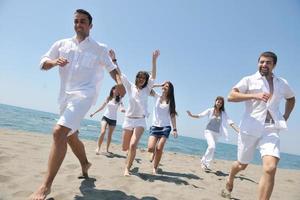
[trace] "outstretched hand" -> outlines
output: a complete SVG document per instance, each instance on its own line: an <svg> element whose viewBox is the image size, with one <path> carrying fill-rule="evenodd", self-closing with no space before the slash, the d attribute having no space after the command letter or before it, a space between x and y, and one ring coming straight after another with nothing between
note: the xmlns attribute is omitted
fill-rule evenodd
<svg viewBox="0 0 300 200"><path fill-rule="evenodd" d="M192 116L192 113L188 110L186 111L189 116Z"/></svg>
<svg viewBox="0 0 300 200"><path fill-rule="evenodd" d="M160 49L159 51L158 49L154 51L153 54L153 59L155 60L159 57L160 53Z"/></svg>

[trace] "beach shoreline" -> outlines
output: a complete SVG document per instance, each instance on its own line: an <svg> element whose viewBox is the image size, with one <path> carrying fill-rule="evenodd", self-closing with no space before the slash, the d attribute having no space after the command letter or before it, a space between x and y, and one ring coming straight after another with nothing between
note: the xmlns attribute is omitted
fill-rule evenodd
<svg viewBox="0 0 300 200"><path fill-rule="evenodd" d="M116 144L111 144L112 155L96 155L95 152L96 141L82 140L85 145L88 159L93 164L89 171L90 179L77 179L80 172L80 164L69 148L65 159L52 186L52 191L48 198L52 198L56 200L64 199L196 199L224 199L219 195L224 186L232 161L218 160L213 161L211 172L205 172L201 169L199 156L188 155L179 153L169 152L165 152L158 170L159 174L155 176L151 174L152 170L152 165L149 161L149 156L145 149L139 149L134 163L132 169L132 175L124 178L123 174L126 153L121 151L121 146ZM39 185L45 175L48 157L53 136L49 135L5 129L0 129L0 199L27 199L30 195ZM300 187L300 170L278 169L273 192L272 199L300 199L300 194L297 189ZM259 178L261 174L261 166L253 165L249 165L248 169L237 175L234 189L232 193L232 198L239 199L257 199L257 190Z"/></svg>

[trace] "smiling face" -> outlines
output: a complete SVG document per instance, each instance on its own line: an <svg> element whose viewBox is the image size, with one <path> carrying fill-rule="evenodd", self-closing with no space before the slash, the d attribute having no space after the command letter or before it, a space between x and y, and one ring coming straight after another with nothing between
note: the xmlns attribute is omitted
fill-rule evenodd
<svg viewBox="0 0 300 200"><path fill-rule="evenodd" d="M137 73L136 77L135 84L137 88L142 89L147 86L149 77L149 74L148 73L144 71L141 71Z"/></svg>
<svg viewBox="0 0 300 200"><path fill-rule="evenodd" d="M89 19L87 15L82 13L75 13L74 18L74 29L78 37L83 38L89 36L89 32L92 27L92 23L91 25Z"/></svg>
<svg viewBox="0 0 300 200"><path fill-rule="evenodd" d="M169 87L169 83L165 83L162 88L162 90L164 93L168 93L170 85Z"/></svg>
<svg viewBox="0 0 300 200"><path fill-rule="evenodd" d="M220 109L223 105L223 100L219 99L218 98L215 102L215 105L217 109Z"/></svg>
<svg viewBox="0 0 300 200"><path fill-rule="evenodd" d="M259 71L262 76L267 76L272 75L272 72L275 67L275 65L274 61L272 57L269 57L261 56L258 62Z"/></svg>

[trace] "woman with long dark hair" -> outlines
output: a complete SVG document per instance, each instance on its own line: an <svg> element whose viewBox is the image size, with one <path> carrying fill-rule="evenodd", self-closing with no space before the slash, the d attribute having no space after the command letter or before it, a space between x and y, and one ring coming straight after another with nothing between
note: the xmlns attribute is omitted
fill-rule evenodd
<svg viewBox="0 0 300 200"><path fill-rule="evenodd" d="M96 152L97 156L100 152L101 146L103 142L106 133L106 129L108 128L108 132L107 141L106 152L108 153L112 153L108 150L110 145L113 132L116 126L117 120L117 112L120 107L121 111L122 112L126 112L125 111L121 98L116 92L116 86L113 86L110 91L110 93L103 104L100 106L101 107L89 116L91 117L95 116L94 115L102 110L106 107L106 109L103 115L101 122L101 130L96 150Z"/></svg>
<svg viewBox="0 0 300 200"><path fill-rule="evenodd" d="M211 160L212 161L213 160L216 144L218 139L221 135L225 135L227 139L228 134L226 126L226 123L230 125L238 134L239 130L235 125L233 121L229 119L227 114L225 111L224 98L220 96L218 96L215 100L213 108L210 108L204 111L199 114L193 115L190 111L186 111L190 117L196 118L200 118L206 116L208 117L208 123L204 132L204 135L207 141L208 146L204 155L201 160L201 167L205 170L209 170L209 165Z"/></svg>
<svg viewBox="0 0 300 200"><path fill-rule="evenodd" d="M153 170L152 172L154 175L157 174L157 169L163 153L164 146L172 129L172 133L175 138L177 137L176 118L176 114L177 116L175 101L173 84L168 81L164 83L159 85L155 85L152 87L162 87L162 93L161 95L157 93L152 89L151 94L155 99L155 106L153 112L153 121L152 125L150 129L150 135L148 141L148 150L151 154L151 160L153 163ZM170 127L172 123L172 128Z"/></svg>
<svg viewBox="0 0 300 200"><path fill-rule="evenodd" d="M128 152L127 155L126 164L124 172L124 176L130 176L130 169L132 165L136 155L136 150L140 139L146 127L146 119L149 115L147 108L148 106L148 98L156 77L156 65L157 59L160 54L160 50L155 50L152 55L152 68L151 75L145 71L139 71L136 75L135 79L135 83L130 82L122 72L121 79L122 82L125 87L127 95L129 100L123 124L122 145L122 150ZM116 65L117 63L115 52L111 50L110 53L111 58Z"/></svg>

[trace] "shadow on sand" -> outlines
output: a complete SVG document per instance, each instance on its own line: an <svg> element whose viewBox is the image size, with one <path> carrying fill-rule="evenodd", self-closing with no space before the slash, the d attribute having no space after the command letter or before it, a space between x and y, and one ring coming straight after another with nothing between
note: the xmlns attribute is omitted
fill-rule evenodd
<svg viewBox="0 0 300 200"><path fill-rule="evenodd" d="M98 199L105 200L117 199L131 200L158 200L157 198L153 197L147 196L140 198L138 198L132 195L128 195L122 191L118 190L104 190L96 189L95 183L96 179L94 178L87 178L81 182L81 184L79 188L82 194L83 195L76 195L74 198L74 200L100 200Z"/></svg>
<svg viewBox="0 0 300 200"><path fill-rule="evenodd" d="M140 178L145 181L153 182L156 181L160 181L174 183L178 185L188 185L190 184L186 181L181 179L182 178L194 179L199 180L203 180L203 179L193 174L189 174L173 172L162 171L161 169L158 170L158 174L156 175L149 174L145 173L139 173L138 170L139 168L136 167L131 170L132 175L134 175Z"/></svg>

